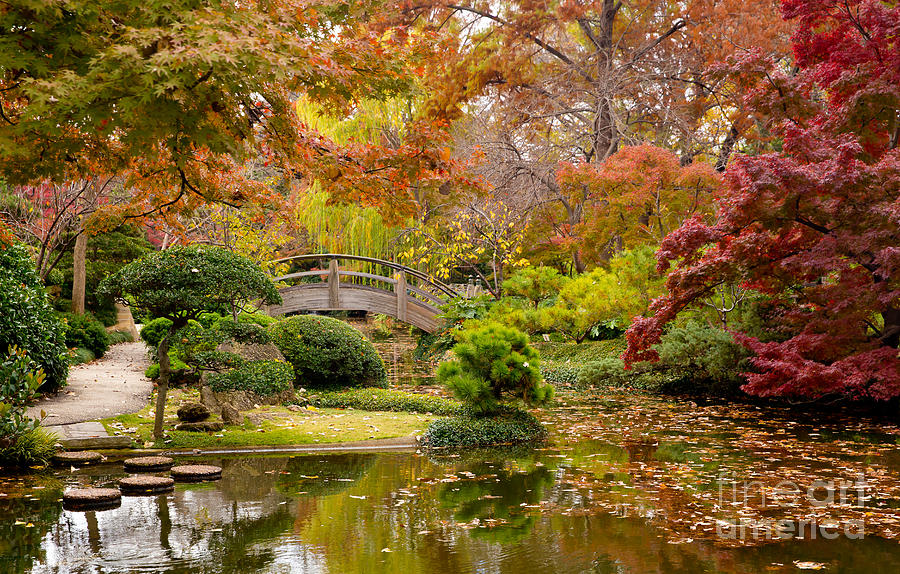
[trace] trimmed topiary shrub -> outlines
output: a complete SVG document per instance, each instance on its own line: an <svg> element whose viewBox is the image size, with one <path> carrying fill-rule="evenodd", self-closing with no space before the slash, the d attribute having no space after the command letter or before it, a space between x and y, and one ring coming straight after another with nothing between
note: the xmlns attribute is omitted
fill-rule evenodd
<svg viewBox="0 0 900 574"><path fill-rule="evenodd" d="M436 396L409 393L392 389L368 388L370 389L356 389L345 391L324 393L310 397L310 403L319 408L351 408L370 411L383 411L429 413L440 416L449 416L462 414L464 408L461 403Z"/></svg>
<svg viewBox="0 0 900 574"><path fill-rule="evenodd" d="M216 392L231 391L250 391L262 396L269 396L278 394L291 389L294 381L294 371L289 364L279 361L248 361L236 369L223 373L218 373L211 376L208 383L211 389Z"/></svg>
<svg viewBox="0 0 900 574"><path fill-rule="evenodd" d="M89 350L98 358L103 356L109 348L110 341L106 328L89 313L78 315L64 312L61 316L66 326L65 336L66 346L70 348L83 348Z"/></svg>
<svg viewBox="0 0 900 574"><path fill-rule="evenodd" d="M511 410L494 417L452 417L435 421L430 424L424 436L425 445L436 448L462 446L469 447L514 444L544 440L548 433L542 424L531 414L523 411Z"/></svg>
<svg viewBox="0 0 900 574"><path fill-rule="evenodd" d="M8 347L16 346L28 353L29 357L42 368L46 376L41 390L53 392L66 385L68 371L67 349L65 343L65 327L48 302L43 286L35 270L34 263L25 247L17 244L13 245L0 238L0 352L5 352Z"/></svg>
<svg viewBox="0 0 900 574"><path fill-rule="evenodd" d="M460 343L452 348L457 360L445 362L440 365L437 372L437 380L452 390L455 396L478 414L489 415L500 412L504 402L520 401L526 405L542 405L553 397L553 387L543 384L537 351L529 345L528 336L521 332L495 323L488 323L478 328L462 331L458 336Z"/></svg>
<svg viewBox="0 0 900 574"><path fill-rule="evenodd" d="M312 388L319 388L331 386L386 386L387 372L383 361L371 342L360 332L344 322L328 317L310 315L290 317L271 325L268 330L272 341L294 368L296 384Z"/></svg>
<svg viewBox="0 0 900 574"><path fill-rule="evenodd" d="M156 318L144 325L140 332L140 338L149 346L155 350L168 332L172 325L172 320L165 318Z"/></svg>

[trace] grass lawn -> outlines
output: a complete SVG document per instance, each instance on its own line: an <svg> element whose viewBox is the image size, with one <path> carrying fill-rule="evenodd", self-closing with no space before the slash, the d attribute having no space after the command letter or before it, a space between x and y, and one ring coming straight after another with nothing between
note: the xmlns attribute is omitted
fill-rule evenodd
<svg viewBox="0 0 900 574"><path fill-rule="evenodd" d="M245 424L241 426L226 426L224 430L216 433L200 433L171 430L177 422L176 411L182 403L200 399L197 390L172 389L167 397L166 418L167 438L157 443L153 442L152 435L155 399L149 406L137 413L108 418L101 421L109 433L132 437L138 446L162 448L203 448L233 446L269 446L342 442L410 436L424 433L428 423L440 417L404 412L372 412L349 409L303 409L294 411L282 406L265 406L245 412ZM254 424L247 422L248 418L258 422Z"/></svg>

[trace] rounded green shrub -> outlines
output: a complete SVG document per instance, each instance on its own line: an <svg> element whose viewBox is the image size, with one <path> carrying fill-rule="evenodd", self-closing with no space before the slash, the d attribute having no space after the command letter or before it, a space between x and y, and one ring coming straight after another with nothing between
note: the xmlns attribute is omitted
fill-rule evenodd
<svg viewBox="0 0 900 574"><path fill-rule="evenodd" d="M0 351L5 352L7 348L14 345L27 352L31 359L41 367L46 375L42 390L54 392L65 385L68 372L67 349L65 343L65 327L49 303L44 289L35 269L33 261L25 247L18 244L10 244L0 239Z"/></svg>
<svg viewBox="0 0 900 574"><path fill-rule="evenodd" d="M424 437L424 443L430 447L454 447L461 446L470 447L514 444L544 440L548 434L545 428L532 414L517 410L510 410L493 417L479 417L463 416L436 420L429 425Z"/></svg>
<svg viewBox="0 0 900 574"><path fill-rule="evenodd" d="M313 388L333 386L385 386L387 379L387 372L383 361L371 342L358 331L346 323L329 317L309 315L291 317L273 324L268 329L272 341L294 368L296 384Z"/></svg>
<svg viewBox="0 0 900 574"><path fill-rule="evenodd" d="M143 326L140 332L140 337L146 344L154 349L157 348L162 340L168 332L172 325L172 320L165 318L157 318L152 320Z"/></svg>
<svg viewBox="0 0 900 574"><path fill-rule="evenodd" d="M89 350L98 358L103 356L109 348L110 342L109 336L104 326L90 314L87 313L80 315L65 312L62 317L66 325L65 341L68 348L83 348Z"/></svg>
<svg viewBox="0 0 900 574"><path fill-rule="evenodd" d="M259 360L261 361L248 361L236 369L222 373L218 373L210 377L209 385L212 390L217 392L226 391L251 391L261 396L271 396L292 389L294 374L292 367L283 361Z"/></svg>
<svg viewBox="0 0 900 574"><path fill-rule="evenodd" d="M529 343L528 336L517 330L494 323L487 323L480 327L463 331L458 336L460 343L453 347L453 353L458 359L442 363L437 370L437 380L452 390L455 396L478 414L489 415L500 412L504 402L520 401L527 405L541 405L553 397L553 388L543 382L540 370L538 353Z"/></svg>

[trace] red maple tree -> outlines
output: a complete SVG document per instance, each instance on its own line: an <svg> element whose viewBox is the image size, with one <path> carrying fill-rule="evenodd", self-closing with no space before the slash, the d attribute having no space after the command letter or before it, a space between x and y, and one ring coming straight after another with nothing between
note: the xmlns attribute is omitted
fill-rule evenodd
<svg viewBox="0 0 900 574"><path fill-rule="evenodd" d="M738 332L734 337L755 353L744 390L753 395L813 398L836 394L881 400L900 395L900 192L900 5L876 0L783 0L782 13L796 24L792 40L796 69L766 65L754 54L733 63L736 80L746 86L746 105L766 118L784 142L780 152L736 159L728 169L715 224L707 224L695 217L667 236L657 254L660 271L668 270L668 295L653 303L653 316L636 320L628 331L627 363L657 358L651 346L659 340L666 323L722 283L739 283L768 294L777 302L779 311L771 318L786 336L777 342L765 342Z"/></svg>

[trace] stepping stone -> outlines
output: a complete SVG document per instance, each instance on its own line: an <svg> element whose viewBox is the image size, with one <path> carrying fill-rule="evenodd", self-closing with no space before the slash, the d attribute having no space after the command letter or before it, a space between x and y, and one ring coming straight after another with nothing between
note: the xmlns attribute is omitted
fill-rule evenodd
<svg viewBox="0 0 900 574"><path fill-rule="evenodd" d="M150 456L146 457L140 457L127 459L123 462L125 471L134 472L157 472L166 471L172 468L174 462L172 458L160 456Z"/></svg>
<svg viewBox="0 0 900 574"><path fill-rule="evenodd" d="M63 508L67 510L104 510L118 507L121 503L121 493L118 489L102 488L85 488L66 491L63 495Z"/></svg>
<svg viewBox="0 0 900 574"><path fill-rule="evenodd" d="M175 430L195 432L217 432L224 429L224 424L220 421L203 421L199 422L183 422L175 426Z"/></svg>
<svg viewBox="0 0 900 574"><path fill-rule="evenodd" d="M92 451L66 451L59 452L53 456L53 463L59 465L85 465L102 461L103 457L100 453Z"/></svg>
<svg viewBox="0 0 900 574"><path fill-rule="evenodd" d="M217 480L221 478L222 468L210 465L184 465L171 468L172 477L177 481L186 482L195 482L209 480Z"/></svg>
<svg viewBox="0 0 900 574"><path fill-rule="evenodd" d="M120 479L118 483L122 493L126 495L144 495L164 493L174 490L174 479L166 477L161 477L149 475L140 475Z"/></svg>

